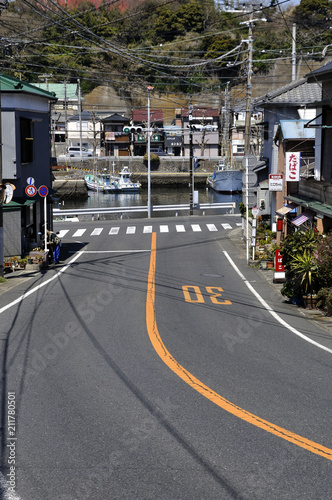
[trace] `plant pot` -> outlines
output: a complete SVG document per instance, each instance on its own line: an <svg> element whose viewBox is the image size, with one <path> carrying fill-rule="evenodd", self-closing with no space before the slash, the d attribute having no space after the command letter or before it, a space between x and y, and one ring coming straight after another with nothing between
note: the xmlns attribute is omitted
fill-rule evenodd
<svg viewBox="0 0 332 500"><path fill-rule="evenodd" d="M306 310L307 309L317 309L317 298L316 296L312 296L308 295L310 296L303 296L303 298Z"/></svg>
<svg viewBox="0 0 332 500"><path fill-rule="evenodd" d="M274 268L274 262L272 261L267 261L266 264L267 264L267 268L270 269Z"/></svg>

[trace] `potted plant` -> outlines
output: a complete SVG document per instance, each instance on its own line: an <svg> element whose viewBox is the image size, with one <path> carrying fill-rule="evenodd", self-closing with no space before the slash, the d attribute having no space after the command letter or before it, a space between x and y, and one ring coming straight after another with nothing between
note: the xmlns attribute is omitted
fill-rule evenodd
<svg viewBox="0 0 332 500"><path fill-rule="evenodd" d="M25 269L27 262L27 258L22 258L18 260L19 267Z"/></svg>
<svg viewBox="0 0 332 500"><path fill-rule="evenodd" d="M306 307L311 309L316 308L316 282L318 270L317 262L313 254L310 250L306 249L301 253L294 255L290 263L290 267L296 281L298 282Z"/></svg>

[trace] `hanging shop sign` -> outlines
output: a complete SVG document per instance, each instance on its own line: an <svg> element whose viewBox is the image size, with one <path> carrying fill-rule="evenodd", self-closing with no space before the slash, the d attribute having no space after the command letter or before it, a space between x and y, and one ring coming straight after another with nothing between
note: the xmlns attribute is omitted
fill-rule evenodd
<svg viewBox="0 0 332 500"><path fill-rule="evenodd" d="M284 178L283 174L270 174L269 177L269 191L282 191L283 189L283 178Z"/></svg>
<svg viewBox="0 0 332 500"><path fill-rule="evenodd" d="M287 152L286 155L286 163L285 167L286 179L287 182L298 182L300 179L300 165L301 153L299 152Z"/></svg>

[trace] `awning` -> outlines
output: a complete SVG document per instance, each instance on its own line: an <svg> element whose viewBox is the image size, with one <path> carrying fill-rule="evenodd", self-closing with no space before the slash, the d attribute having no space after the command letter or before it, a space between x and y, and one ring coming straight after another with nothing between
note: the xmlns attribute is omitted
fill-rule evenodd
<svg viewBox="0 0 332 500"><path fill-rule="evenodd" d="M296 205L292 204L288 204L276 210L276 213L280 215L285 215L291 211L296 208Z"/></svg>
<svg viewBox="0 0 332 500"><path fill-rule="evenodd" d="M312 214L307 212L305 212L303 213L292 220L291 221L292 224L296 226L299 226L305 222L312 218Z"/></svg>
<svg viewBox="0 0 332 500"><path fill-rule="evenodd" d="M25 206L28 206L35 202L35 200L33 199L16 198L18 199L12 200L7 204L3 204L3 210L18 210Z"/></svg>
<svg viewBox="0 0 332 500"><path fill-rule="evenodd" d="M312 211L327 217L332 218L332 205L308 198L291 195L286 195L285 199L298 205L300 205L306 209L310 209Z"/></svg>

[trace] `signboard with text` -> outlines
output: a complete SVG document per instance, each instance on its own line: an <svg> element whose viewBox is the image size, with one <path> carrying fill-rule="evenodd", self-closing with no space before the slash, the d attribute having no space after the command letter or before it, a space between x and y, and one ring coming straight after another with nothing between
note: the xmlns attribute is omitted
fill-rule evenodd
<svg viewBox="0 0 332 500"><path fill-rule="evenodd" d="M269 191L282 191L283 189L283 178L284 178L283 174L270 174L269 177Z"/></svg>
<svg viewBox="0 0 332 500"><path fill-rule="evenodd" d="M289 182L298 182L300 179L300 165L301 153L299 152L287 152L286 155L286 163L285 167L286 181Z"/></svg>

